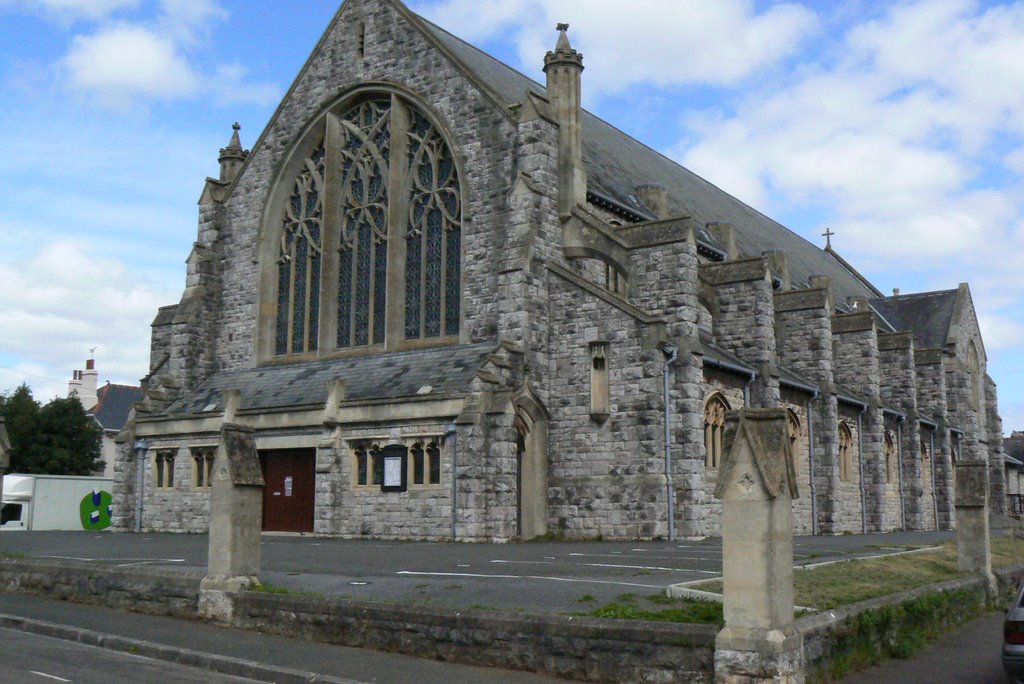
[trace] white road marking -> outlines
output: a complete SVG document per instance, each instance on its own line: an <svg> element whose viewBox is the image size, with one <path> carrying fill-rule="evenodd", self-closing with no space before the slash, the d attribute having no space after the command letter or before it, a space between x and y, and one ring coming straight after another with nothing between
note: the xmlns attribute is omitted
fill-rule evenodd
<svg viewBox="0 0 1024 684"><path fill-rule="evenodd" d="M47 678L62 682L71 682L71 680L41 672L35 671L29 671L30 673L38 676Z"/></svg>
<svg viewBox="0 0 1024 684"><path fill-rule="evenodd" d="M149 564L170 563L185 563L187 559L157 559L153 560L141 560L117 564L115 567L124 567L137 566Z"/></svg>
<svg viewBox="0 0 1024 684"><path fill-rule="evenodd" d="M458 564L457 567L463 568L467 568L472 567L468 564Z"/></svg>
<svg viewBox="0 0 1024 684"><path fill-rule="evenodd" d="M671 561L708 561L708 558L687 556L648 556L643 559L661 559ZM571 553L570 556L579 557L592 557L599 558L604 557L617 558L624 558L621 556L617 556L610 554L595 554ZM709 560L717 560L717 558L713 558Z"/></svg>
<svg viewBox="0 0 1024 684"><path fill-rule="evenodd" d="M650 570L673 572L703 572L694 570L656 566L631 565L600 563L562 563L566 565L572 565L588 567L612 568L627 569ZM554 564L549 561L525 561L503 560L492 560L491 563L510 564Z"/></svg>
<svg viewBox="0 0 1024 684"><path fill-rule="evenodd" d="M404 571L399 571L395 574L402 575L433 576L502 579L525 579L544 580L573 583L585 583L615 585L644 588L663 589L664 585L657 585L623 582L543 576L529 575L505 575L462 573Z"/></svg>

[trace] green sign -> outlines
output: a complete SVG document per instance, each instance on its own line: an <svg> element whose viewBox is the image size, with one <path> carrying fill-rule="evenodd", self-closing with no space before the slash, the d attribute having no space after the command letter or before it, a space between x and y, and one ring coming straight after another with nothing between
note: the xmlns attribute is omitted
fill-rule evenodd
<svg viewBox="0 0 1024 684"><path fill-rule="evenodd" d="M111 524L111 511L112 497L110 492L94 490L91 494L85 495L80 504L80 514L82 526L84 530L96 531L108 528Z"/></svg>

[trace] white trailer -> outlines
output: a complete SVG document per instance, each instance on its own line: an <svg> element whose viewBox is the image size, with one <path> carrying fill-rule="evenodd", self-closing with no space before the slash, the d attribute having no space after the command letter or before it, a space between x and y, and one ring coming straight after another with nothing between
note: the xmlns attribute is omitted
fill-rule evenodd
<svg viewBox="0 0 1024 684"><path fill-rule="evenodd" d="M3 479L2 506L0 510L0 530L6 531L55 530L100 530L109 528L112 482L110 478L91 477L7 474Z"/></svg>

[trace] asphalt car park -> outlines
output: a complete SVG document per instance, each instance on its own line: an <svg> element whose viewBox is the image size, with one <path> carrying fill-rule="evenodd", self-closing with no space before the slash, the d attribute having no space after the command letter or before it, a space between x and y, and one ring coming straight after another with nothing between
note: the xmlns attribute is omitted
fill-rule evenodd
<svg viewBox="0 0 1024 684"><path fill-rule="evenodd" d="M634 542L578 542L550 541L509 544L479 544L432 542L399 542L265 534L262 539L262 581L268 586L287 591L462 608L489 608L499 610L571 612L585 609L583 604L612 602L625 593L642 596L663 592L668 585L718 577L721 573L721 539ZM208 538L204 535L61 532L0 533L0 554L70 560L124 568L151 567L197 574L205 574ZM847 558L905 552L908 548L935 545L954 538L951 532L918 532L886 534L800 537L794 539L794 565L828 562Z"/></svg>

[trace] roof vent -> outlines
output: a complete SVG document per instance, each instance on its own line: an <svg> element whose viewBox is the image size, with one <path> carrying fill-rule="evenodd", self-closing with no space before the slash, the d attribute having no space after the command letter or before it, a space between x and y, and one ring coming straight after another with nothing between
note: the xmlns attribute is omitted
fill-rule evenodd
<svg viewBox="0 0 1024 684"><path fill-rule="evenodd" d="M898 288L893 288L893 295L894 297L898 297L900 294L900 289Z"/></svg>

